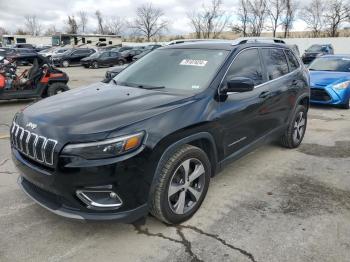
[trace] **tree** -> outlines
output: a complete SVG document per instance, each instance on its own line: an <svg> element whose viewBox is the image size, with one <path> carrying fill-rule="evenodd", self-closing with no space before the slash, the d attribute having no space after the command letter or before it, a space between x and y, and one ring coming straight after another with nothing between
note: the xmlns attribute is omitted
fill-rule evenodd
<svg viewBox="0 0 350 262"><path fill-rule="evenodd" d="M270 26L272 30L273 36L274 37L276 36L276 32L278 27L282 24L282 15L286 8L286 1L284 0L267 0L267 4L269 7L268 11L267 12L270 22Z"/></svg>
<svg viewBox="0 0 350 262"><path fill-rule="evenodd" d="M107 21L104 27L107 34L120 35L121 35L125 25L123 21L120 17L114 16L116 17L110 17Z"/></svg>
<svg viewBox="0 0 350 262"><path fill-rule="evenodd" d="M324 26L324 20L323 18L325 10L325 5L323 1L324 0L312 0L309 5L305 6L301 14L300 18L304 21L305 21L308 26L308 28L312 30L312 36L317 38L320 34Z"/></svg>
<svg viewBox="0 0 350 262"><path fill-rule="evenodd" d="M136 17L131 26L136 32L145 37L149 42L151 38L162 33L162 31L167 29L168 22L163 19L164 14L162 10L158 8L153 7L153 6L150 2L149 4L145 4L138 7L136 11Z"/></svg>
<svg viewBox="0 0 350 262"><path fill-rule="evenodd" d="M74 15L72 16L68 16L68 21L67 19L68 26L67 33L72 34L77 34L78 28L77 22L76 21Z"/></svg>
<svg viewBox="0 0 350 262"><path fill-rule="evenodd" d="M0 26L0 36L2 36L8 34L8 32L5 28Z"/></svg>
<svg viewBox="0 0 350 262"><path fill-rule="evenodd" d="M18 28L15 33L15 35L24 35L28 34L26 31L21 28Z"/></svg>
<svg viewBox="0 0 350 262"><path fill-rule="evenodd" d="M98 9L95 13L97 19L98 25L98 33L103 34L105 33L103 22L103 20L101 12Z"/></svg>
<svg viewBox="0 0 350 262"><path fill-rule="evenodd" d="M232 26L232 31L238 33L242 33L245 38L248 34L247 30L248 32L249 15L249 11L248 0L240 0L238 9L237 10L238 22L239 23Z"/></svg>
<svg viewBox="0 0 350 262"><path fill-rule="evenodd" d="M339 34L338 30L341 25L348 20L349 20L349 4L346 2L342 0L332 0L327 6L325 9L324 18L324 23L329 36L332 37L337 37Z"/></svg>
<svg viewBox="0 0 350 262"><path fill-rule="evenodd" d="M40 35L42 29L42 25L38 22L36 15L29 15L25 16L25 26L27 30L27 32L31 35L36 36Z"/></svg>
<svg viewBox="0 0 350 262"><path fill-rule="evenodd" d="M284 33L284 38L286 38L289 34L290 30L293 28L293 24L295 20L296 15L298 8L298 3L294 0L295 1L289 0L285 0L285 9L282 15L282 25Z"/></svg>
<svg viewBox="0 0 350 262"><path fill-rule="evenodd" d="M267 15L267 7L266 0L249 0L248 2L248 6L249 14L248 18L249 24L248 22L248 27L250 27L250 31L252 36L260 36L265 24L265 20Z"/></svg>
<svg viewBox="0 0 350 262"><path fill-rule="evenodd" d="M78 13L79 19L79 25L81 28L81 30L84 34L85 32L88 21L88 17L86 12L85 11L81 11Z"/></svg>
<svg viewBox="0 0 350 262"><path fill-rule="evenodd" d="M229 20L229 16L226 16L224 11L222 9L222 0L212 0L210 5L208 6L204 6L203 25L203 34L204 38L208 38L212 35L213 38L217 38L222 32L225 28L226 27Z"/></svg>
<svg viewBox="0 0 350 262"><path fill-rule="evenodd" d="M187 16L190 21L190 24L192 27L194 29L196 38L198 38L198 39L202 37L203 27L202 29L203 19L202 14L197 12L190 12L192 13L188 13Z"/></svg>
<svg viewBox="0 0 350 262"><path fill-rule="evenodd" d="M56 27L55 25L50 25L52 26L49 26L46 30L44 34L46 36L51 36L55 34L57 32Z"/></svg>

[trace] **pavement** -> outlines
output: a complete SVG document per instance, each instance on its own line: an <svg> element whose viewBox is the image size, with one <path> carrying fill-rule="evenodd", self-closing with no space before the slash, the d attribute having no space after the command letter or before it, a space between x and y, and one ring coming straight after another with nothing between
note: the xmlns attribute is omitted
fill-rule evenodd
<svg viewBox="0 0 350 262"><path fill-rule="evenodd" d="M11 160L8 131L14 113L29 104L32 100L0 102L0 198L2 202L0 209L0 261L128 261L261 261L278 262L282 261L301 262L316 261L321 262L332 261L343 262L350 261L350 111L331 107L310 107L307 131L302 145L297 149L285 149L276 144L271 144L264 146L233 163L212 179L207 196L202 206L192 219L179 226L167 226L150 216L146 219L145 224L120 224L113 222L84 222L66 219L55 215L37 205L22 192L16 183L18 175ZM74 88L98 81L103 78L106 69L88 69L75 67L66 69L71 78L70 86Z"/></svg>

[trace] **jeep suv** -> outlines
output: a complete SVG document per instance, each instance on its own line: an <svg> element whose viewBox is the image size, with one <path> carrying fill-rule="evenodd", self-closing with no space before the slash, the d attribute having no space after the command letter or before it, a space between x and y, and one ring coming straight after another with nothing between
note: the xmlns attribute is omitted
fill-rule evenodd
<svg viewBox="0 0 350 262"><path fill-rule="evenodd" d="M150 212L156 217L169 224L177 224L189 219L198 209L205 198L211 177L218 173L226 164L250 151L257 146L272 139L278 139L286 148L295 148L301 143L306 129L310 90L308 72L301 62L285 44L255 41L229 42L201 41L169 46L157 49L121 71L109 84L98 83L84 88L75 89L40 101L26 108L15 116L10 130L13 159L20 172L19 184L29 196L44 207L59 215L72 218L91 220L115 220L125 222L132 222L144 217Z"/></svg>

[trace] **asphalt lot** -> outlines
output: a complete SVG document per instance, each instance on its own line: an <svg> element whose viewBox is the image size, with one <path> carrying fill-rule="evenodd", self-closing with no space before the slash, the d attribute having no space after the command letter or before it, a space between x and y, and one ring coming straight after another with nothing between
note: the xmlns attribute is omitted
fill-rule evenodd
<svg viewBox="0 0 350 262"><path fill-rule="evenodd" d="M191 261L304 261L350 261L350 111L328 107L312 107L309 112L309 120L305 139L300 148L293 150L285 149L275 144L266 145L232 164L212 180L206 199L200 209L194 217L183 225L175 227L166 226L152 217L148 217L145 225L129 225L110 222L91 223L69 220L50 213L31 201L19 188L16 183L18 174L11 161L8 134L8 128L15 112L33 101L22 101L0 102L0 198L2 202L0 209L0 261ZM98 81L103 78L106 68L97 70L76 67L66 69L71 80L69 85L74 88Z"/></svg>

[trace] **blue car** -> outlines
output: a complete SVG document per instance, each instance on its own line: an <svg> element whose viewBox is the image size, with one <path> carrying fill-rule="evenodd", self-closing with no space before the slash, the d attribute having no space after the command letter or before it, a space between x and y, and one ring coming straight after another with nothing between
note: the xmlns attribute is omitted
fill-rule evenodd
<svg viewBox="0 0 350 262"><path fill-rule="evenodd" d="M310 64L309 69L310 73L311 95L310 102L320 104L336 105L349 110L350 86L350 55L326 55L316 59Z"/></svg>

